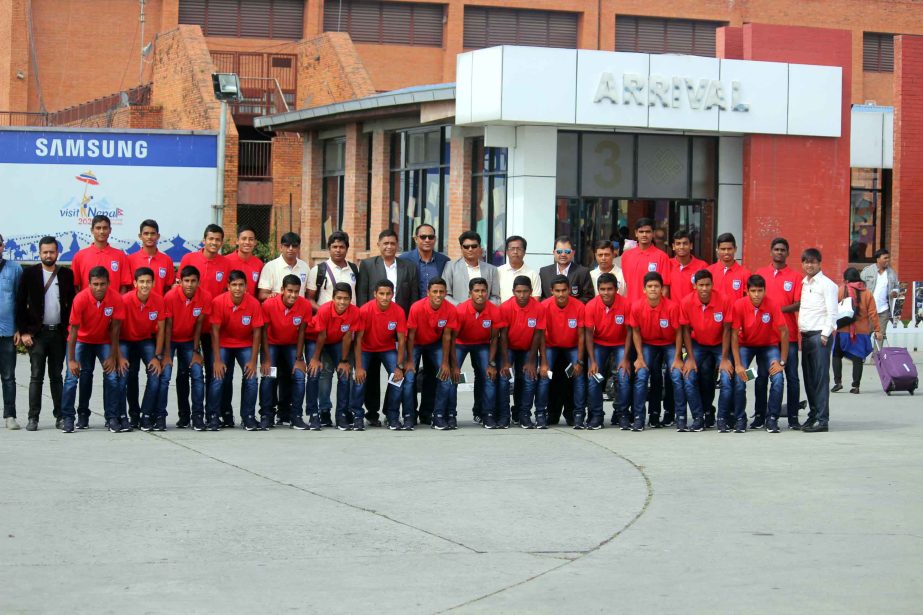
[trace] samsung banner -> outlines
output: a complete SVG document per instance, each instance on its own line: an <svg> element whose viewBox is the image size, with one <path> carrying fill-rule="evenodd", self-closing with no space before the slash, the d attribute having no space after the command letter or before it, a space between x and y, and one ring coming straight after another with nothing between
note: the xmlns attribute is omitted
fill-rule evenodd
<svg viewBox="0 0 923 615"><path fill-rule="evenodd" d="M161 234L159 248L177 262L188 252L197 249L204 227L212 221L216 179L216 134L206 134L75 129L0 130L0 184L3 188L5 215L0 223L0 232L6 240L4 257L18 261L38 261L38 240L48 234L59 240L62 261L69 261L77 251L91 243L90 222L94 215L103 214L112 220L111 245L130 253L139 250L138 234L140 221L150 218L159 222Z"/></svg>

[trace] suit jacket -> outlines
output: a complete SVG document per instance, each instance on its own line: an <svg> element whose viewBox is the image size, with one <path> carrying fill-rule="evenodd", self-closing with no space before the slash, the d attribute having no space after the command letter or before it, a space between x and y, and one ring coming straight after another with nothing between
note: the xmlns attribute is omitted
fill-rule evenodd
<svg viewBox="0 0 923 615"><path fill-rule="evenodd" d="M357 305L361 306L374 299L375 285L378 281L388 278L381 255L360 261L358 280L356 286L356 295ZM419 292L416 266L406 259L396 258L397 268L397 282L395 289L394 301L408 314L411 304L419 298Z"/></svg>
<svg viewBox="0 0 923 615"><path fill-rule="evenodd" d="M38 264L25 269L22 276L20 290L17 297L16 308L17 323L19 332L35 335L40 331L43 325L45 298L42 266ZM75 294L74 277L71 269L59 266L57 275L54 283L58 283L61 323L67 330L72 305Z"/></svg>
<svg viewBox="0 0 923 615"><path fill-rule="evenodd" d="M452 304L457 305L467 300L470 294L469 287L469 277L467 265L463 257L447 263L443 271L443 277L447 284L447 298ZM500 287L498 269L493 265L481 260L480 265L481 276L487 280L489 300L493 303L499 305L500 301Z"/></svg>
<svg viewBox="0 0 923 615"><path fill-rule="evenodd" d="M576 263L571 263L567 276L570 285L571 295L586 305L595 295L589 269ZM540 269L539 273L542 289L542 299L547 298L552 296L551 284L552 279L557 276L557 264L551 264Z"/></svg>

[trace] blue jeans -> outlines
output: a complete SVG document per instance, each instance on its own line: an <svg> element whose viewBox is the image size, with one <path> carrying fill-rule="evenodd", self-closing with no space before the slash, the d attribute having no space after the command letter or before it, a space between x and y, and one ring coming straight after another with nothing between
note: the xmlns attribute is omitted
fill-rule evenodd
<svg viewBox="0 0 923 615"><path fill-rule="evenodd" d="M722 349L722 344L707 346L693 342L693 355L696 361L697 369L684 378L684 393L693 421L703 419L706 409L710 407L714 398L714 374L721 361ZM727 373L719 372L719 395L717 415L726 421L733 398L733 380ZM677 411L676 419L678 424L685 424L685 408L681 413Z"/></svg>
<svg viewBox="0 0 923 615"><path fill-rule="evenodd" d="M4 408L3 414L4 418L11 417L16 418L15 399L16 386L15 379L16 349L13 343L13 337L0 337L0 381L2 381L2 392Z"/></svg>
<svg viewBox="0 0 923 615"><path fill-rule="evenodd" d="M771 362L780 360L780 349L776 346L763 346L755 347L741 346L739 350L743 369L747 369L755 357L759 374L768 374ZM780 411L784 384L782 372L769 376L769 387L768 414L770 419L778 419ZM746 383L735 377L735 409L738 421L746 419Z"/></svg>
<svg viewBox="0 0 923 615"><path fill-rule="evenodd" d="M125 415L124 407L127 401L128 414L135 422L142 415L154 418L158 401L161 377L151 372L146 372L146 385L143 397L139 406L139 372L142 361L146 368L154 358L156 351L156 344L154 339L147 339L138 341L120 341L120 350L122 357L128 359L129 363L128 371L126 375L126 397L120 400L120 414Z"/></svg>
<svg viewBox="0 0 923 615"><path fill-rule="evenodd" d="M511 374L514 378L513 393L514 405L520 417L524 416L531 417L531 411L535 398L538 384L537 378L533 379L524 374L524 366L529 363L538 367L538 354L530 355L530 350L518 350L508 349L508 361L511 366ZM497 391L497 406L499 414L498 422L505 425L510 422L510 378L500 375Z"/></svg>
<svg viewBox="0 0 923 615"><path fill-rule="evenodd" d="M797 421L800 403L799 350L797 342L790 342L786 364L784 368L788 417ZM760 372L755 382L755 413L757 417L765 417L767 404L767 388L768 382L767 373Z"/></svg>
<svg viewBox="0 0 923 615"><path fill-rule="evenodd" d="M417 405L415 384L417 379L416 370L420 368L421 361L425 356L428 362L436 367L424 376L435 381L436 394L432 411L433 415L439 417L445 417L446 405L453 389L452 381L449 377L444 381L439 381L437 375L443 359L442 340L423 346L414 346L413 363L415 367L415 371L406 374L406 382L402 388L402 392L404 408L411 408L411 418L416 416Z"/></svg>
<svg viewBox="0 0 923 615"><path fill-rule="evenodd" d="M241 348L220 348L220 358L227 368L223 378L213 377L208 386L207 405L208 420L217 420L222 413L222 394L226 381L230 387L233 381L235 360L243 372L244 366L252 359L252 346ZM254 419L258 385L256 375L248 378L242 374L242 395L240 412L241 420Z"/></svg>
<svg viewBox="0 0 923 615"><path fill-rule="evenodd" d="M189 420L190 415L204 418L205 386L205 370L204 365L192 365L193 351L192 341L172 343L171 353L175 355L175 362L177 374L176 383L176 391L178 414L180 419ZM157 409L158 416L167 417L168 392L173 369L171 365L165 367L161 375ZM190 413L190 391L192 404Z"/></svg>
<svg viewBox="0 0 923 615"><path fill-rule="evenodd" d="M306 414L311 417L317 416L319 421L321 411L317 404L323 404L324 388L324 377L323 371L316 376L308 376L306 386ZM337 402L335 420L335 425L345 425L351 422L347 414L350 410L350 402L352 385L350 381L350 376L343 377L337 371ZM338 366L342 358L342 342L325 345L321 354L322 361L328 362L335 367ZM316 346L316 341L306 341L306 354L313 356ZM328 387L325 394L329 404L331 391ZM361 408L360 413L356 418L361 417ZM330 405L326 411L330 412Z"/></svg>
<svg viewBox="0 0 923 615"><path fill-rule="evenodd" d="M615 346L606 346L594 344L594 358L597 365L598 372L607 378L609 374L608 366L610 359L617 379L617 399L612 403L617 415L621 416L629 411L631 402L630 373L618 368L625 355L625 345ZM601 383L590 376L587 380L588 396L588 412L590 421L605 421L605 412L603 408L603 389L605 380Z"/></svg>
<svg viewBox="0 0 923 615"><path fill-rule="evenodd" d="M332 389L333 377L339 362L342 349L342 342L336 344L337 350L336 361L330 351L331 346L326 346L321 353L320 359L322 363L322 368L314 385L315 389L315 404L322 415L329 416L332 409ZM305 340L305 353L309 361L316 348L316 340ZM305 409L310 416L310 407ZM339 404L339 390L338 392L338 406ZM347 387L352 386L347 383ZM338 375L338 384L340 379Z"/></svg>
<svg viewBox="0 0 923 615"><path fill-rule="evenodd" d="M675 346L671 344L662 346L647 344L642 344L642 355L647 367L638 370L635 377L633 398L634 414L634 420L643 424L644 418L645 404L649 401L650 412L652 416L658 415L660 407L663 388L663 366L670 370L671 384L673 390L674 412L681 408L685 413L685 394L683 388L681 371L670 369L675 356ZM650 382L650 396L648 396L648 386Z"/></svg>
<svg viewBox="0 0 923 615"><path fill-rule="evenodd" d="M293 370L297 358L297 345L275 345L269 344L269 359L272 366L277 368L277 375L285 369L291 376L291 419L302 417L302 409L305 396L306 382L305 373L299 370ZM273 390L278 378L262 376L259 387L260 411L261 417L273 416Z"/></svg>
<svg viewBox="0 0 923 615"><path fill-rule="evenodd" d="M465 358L470 355L471 364L475 374L475 381L480 377L482 384L482 392L478 391L477 383L475 383L475 400L473 411L477 408L481 410L483 416L484 412L496 412L496 381L487 377L487 369L489 360L490 348L489 344L474 344L470 345L456 344L456 353L457 365L461 368ZM457 386L451 386L447 409L449 417L457 417Z"/></svg>
<svg viewBox="0 0 923 615"><path fill-rule="evenodd" d="M383 406L386 417L390 425L394 425L398 420L398 414L402 399L402 394L407 382L401 381L400 386L396 387L390 384L386 384L385 398ZM377 357L389 375L393 373L398 366L396 349L382 352L362 352L362 369L367 369L373 357ZM362 407L364 399L366 382L361 383L354 383L351 395L351 408L353 417L357 418L363 415ZM405 405L403 409L403 414L405 423L413 421L412 408ZM378 379L381 375L377 373L367 373L367 380L373 378Z"/></svg>
<svg viewBox="0 0 923 615"><path fill-rule="evenodd" d="M574 424L585 422L586 396L587 379L584 371L581 375L572 378L573 388ZM552 347L545 347L545 358L548 365L553 366L560 356L564 356L572 365L576 365L579 359L577 347L570 348ZM538 384L538 391L536 403L536 414L545 414L548 407L551 383L551 378L540 378Z"/></svg>
<svg viewBox="0 0 923 615"><path fill-rule="evenodd" d="M62 394L62 418L75 418L75 402L79 382L79 400L77 406L78 413L87 417L90 413L89 402L91 397L94 367L97 359L101 365L111 355L111 345L82 343L78 341L75 348L75 357L80 366L80 374L77 378L67 369ZM125 396L125 378L119 375L116 370L108 374L104 374L103 395L104 416L107 421L113 418L125 418L124 407L120 402Z"/></svg>

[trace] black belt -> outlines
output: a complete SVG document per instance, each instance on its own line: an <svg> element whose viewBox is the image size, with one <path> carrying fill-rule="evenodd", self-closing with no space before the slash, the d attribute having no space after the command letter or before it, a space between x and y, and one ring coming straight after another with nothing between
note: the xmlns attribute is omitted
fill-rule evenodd
<svg viewBox="0 0 923 615"><path fill-rule="evenodd" d="M56 325L43 325L42 327L44 330L53 331L63 328L63 324L58 324Z"/></svg>
<svg viewBox="0 0 923 615"><path fill-rule="evenodd" d="M819 330L814 330L812 331L802 331L801 334L802 337L809 337L817 335L819 335L823 332Z"/></svg>

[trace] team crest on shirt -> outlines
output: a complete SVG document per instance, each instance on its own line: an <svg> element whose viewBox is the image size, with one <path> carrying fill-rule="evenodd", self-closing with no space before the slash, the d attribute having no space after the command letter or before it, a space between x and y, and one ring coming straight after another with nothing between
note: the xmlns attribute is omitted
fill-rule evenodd
<svg viewBox="0 0 923 615"><path fill-rule="evenodd" d="M352 282L355 283L356 281L356 275L353 273L351 273L350 276Z"/></svg>
<svg viewBox="0 0 923 615"><path fill-rule="evenodd" d="M736 291L740 289L741 287L741 280L737 279L733 280L732 281L732 288Z"/></svg>
<svg viewBox="0 0 923 615"><path fill-rule="evenodd" d="M166 268L162 267L160 267L158 271L160 279L161 278L162 279L166 277Z"/></svg>
<svg viewBox="0 0 923 615"><path fill-rule="evenodd" d="M527 318L527 327L530 328L535 328L537 324L537 319L533 318L529 318L528 320Z"/></svg>
<svg viewBox="0 0 923 615"><path fill-rule="evenodd" d="M651 272L655 272L657 269L657 263L655 262L649 262L648 265L648 271Z"/></svg>
<svg viewBox="0 0 923 615"><path fill-rule="evenodd" d="M771 317L769 313L763 313L761 317L762 322L766 324L770 323Z"/></svg>
<svg viewBox="0 0 923 615"><path fill-rule="evenodd" d="M117 260L111 260L110 263L111 270L114 272L117 272L119 268L119 264Z"/></svg>
<svg viewBox="0 0 923 615"><path fill-rule="evenodd" d="M299 326L302 322L302 318L300 317L294 317L293 320L293 325L295 326Z"/></svg>
<svg viewBox="0 0 923 615"><path fill-rule="evenodd" d="M153 312L149 312L149 320L152 321L156 321L158 316L158 312L156 311L151 311Z"/></svg>
<svg viewBox="0 0 923 615"><path fill-rule="evenodd" d="M447 321L446 319L442 319L437 322L437 327L439 328L443 328L447 325Z"/></svg>
<svg viewBox="0 0 923 615"><path fill-rule="evenodd" d="M302 285L304 285L306 280L306 274L301 272L300 277Z"/></svg>
<svg viewBox="0 0 923 615"><path fill-rule="evenodd" d="M579 286L577 285L572 285L571 288L571 295L575 297L579 295Z"/></svg>
<svg viewBox="0 0 923 615"><path fill-rule="evenodd" d="M485 328L490 328L492 324L492 321L489 319L482 321L482 327Z"/></svg>
<svg viewBox="0 0 923 615"><path fill-rule="evenodd" d="M246 326L250 325L251 321L251 316L247 315L243 316L242 317L242 323L245 327Z"/></svg>
<svg viewBox="0 0 923 615"><path fill-rule="evenodd" d="M618 325L623 325L625 320L624 315L619 314L615 316L615 323Z"/></svg>
<svg viewBox="0 0 923 615"><path fill-rule="evenodd" d="M341 332L344 333L349 332L350 328L350 325L348 324L342 324L340 328Z"/></svg>
<svg viewBox="0 0 923 615"><path fill-rule="evenodd" d="M694 286L695 284L695 274L692 274L690 277L690 281Z"/></svg>
<svg viewBox="0 0 923 615"><path fill-rule="evenodd" d="M784 281L783 286L784 291L789 292L793 289L793 283L790 281Z"/></svg>
<svg viewBox="0 0 923 615"><path fill-rule="evenodd" d="M192 313L194 317L198 317L200 316L202 312L202 308L193 308L193 309Z"/></svg>
<svg viewBox="0 0 923 615"><path fill-rule="evenodd" d="M568 319L568 327L572 329L576 328L577 326L577 319Z"/></svg>
<svg viewBox="0 0 923 615"><path fill-rule="evenodd" d="M659 324L661 328L666 328L670 325L668 319L659 319Z"/></svg>
<svg viewBox="0 0 923 615"><path fill-rule="evenodd" d="M224 272L220 271L217 271L215 277L216 277L216 281L220 282L223 280L224 276Z"/></svg>
<svg viewBox="0 0 923 615"><path fill-rule="evenodd" d="M388 331L392 331L396 330L397 325L396 321L389 321L388 324Z"/></svg>
<svg viewBox="0 0 923 615"><path fill-rule="evenodd" d="M104 310L104 315L107 317L111 317L113 313L113 307L105 307Z"/></svg>
<svg viewBox="0 0 923 615"><path fill-rule="evenodd" d="M717 312L713 313L714 321L719 323L723 321L723 312Z"/></svg>
<svg viewBox="0 0 923 615"><path fill-rule="evenodd" d="M259 278L259 272L253 271L251 274L251 276L253 280L253 282L257 282Z"/></svg>

